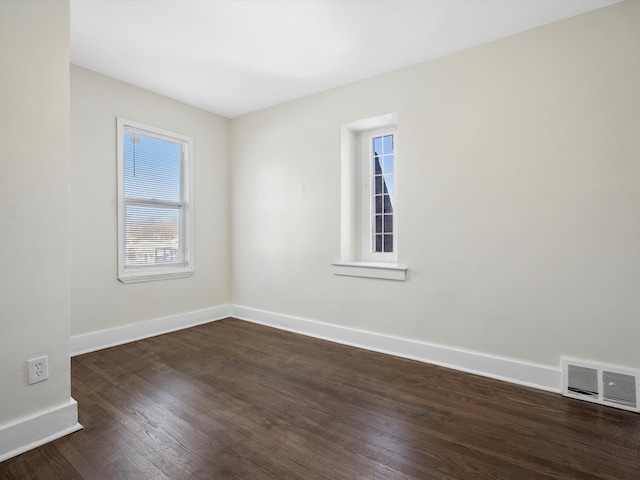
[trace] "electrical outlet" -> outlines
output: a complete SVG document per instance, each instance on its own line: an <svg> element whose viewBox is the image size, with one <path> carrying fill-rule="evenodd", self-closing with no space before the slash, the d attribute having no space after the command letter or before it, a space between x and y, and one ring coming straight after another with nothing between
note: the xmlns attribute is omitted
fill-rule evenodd
<svg viewBox="0 0 640 480"><path fill-rule="evenodd" d="M29 385L43 381L49 379L48 364L48 356L43 356L34 359L28 360L28 383Z"/></svg>

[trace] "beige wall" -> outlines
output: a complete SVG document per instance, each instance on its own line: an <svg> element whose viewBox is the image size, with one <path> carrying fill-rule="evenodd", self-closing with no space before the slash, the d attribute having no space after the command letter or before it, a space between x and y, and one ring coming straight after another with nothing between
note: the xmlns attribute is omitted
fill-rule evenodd
<svg viewBox="0 0 640 480"><path fill-rule="evenodd" d="M433 61L235 119L230 121L72 65L69 73L69 7L66 1L1 1L0 12L0 101L3 113L0 131L0 292L0 428L70 402L69 337L232 303L262 310L557 367L561 353L640 368L636 345L640 332L640 188L640 139L637 129L640 106L640 3L630 1ZM115 119L117 115L194 136L196 274L187 279L124 285L117 280L116 237ZM397 112L402 159L399 171L400 262L410 267L407 282L332 276L329 264L340 256L340 124L390 112ZM48 354L51 380L27 387L26 359Z"/></svg>
<svg viewBox="0 0 640 480"><path fill-rule="evenodd" d="M635 345L639 333L640 203L637 121L640 77L640 3L627 2L433 61L229 121L72 65L69 97L67 2L0 2L0 57L6 67L0 75L3 116L0 143L1 246L2 344L0 351L0 425L69 400L69 333L78 335L231 303L391 335L555 366L562 353L639 368ZM196 274L188 279L125 285L116 279L115 117L119 115L195 137ZM330 266L340 255L340 124L397 111L402 155L399 176L400 261L410 268L407 282L332 276ZM51 380L27 388L25 360L41 354L50 355ZM69 117L72 136L69 165Z"/></svg>
<svg viewBox="0 0 640 480"><path fill-rule="evenodd" d="M231 151L232 295L237 305L556 367L562 354L640 368L636 342L640 335L640 187L640 137L637 126L640 109L640 3L630 1L409 68L241 117L231 122ZM398 178L399 260L410 269L407 282L332 276L329 264L340 259L340 125L350 121L397 111L401 154Z"/></svg>
<svg viewBox="0 0 640 480"><path fill-rule="evenodd" d="M72 336L200 310L229 303L228 164L228 120L181 103L72 65L71 74L71 325ZM194 220L195 274L189 278L123 285L117 278L116 122L117 116L137 121L191 136L194 140Z"/></svg>
<svg viewBox="0 0 640 480"><path fill-rule="evenodd" d="M69 273L69 9L68 2L43 2L1 1L0 7L0 102L2 113L0 117L0 314L0 433L5 425L70 402L69 326L70 322ZM50 380L27 387L26 360L41 355L48 355ZM4 443L0 441L0 457L3 453Z"/></svg>

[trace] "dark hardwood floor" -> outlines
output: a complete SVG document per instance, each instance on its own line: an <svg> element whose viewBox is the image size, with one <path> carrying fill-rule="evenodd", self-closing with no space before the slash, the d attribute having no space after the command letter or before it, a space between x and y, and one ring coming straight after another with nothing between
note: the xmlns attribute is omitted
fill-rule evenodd
<svg viewBox="0 0 640 480"><path fill-rule="evenodd" d="M83 430L1 463L0 479L242 479L380 479L508 479L600 479L623 480L640 479L640 415L412 361L338 345L232 319L221 321L77 357L72 360L72 395L78 402Z"/></svg>

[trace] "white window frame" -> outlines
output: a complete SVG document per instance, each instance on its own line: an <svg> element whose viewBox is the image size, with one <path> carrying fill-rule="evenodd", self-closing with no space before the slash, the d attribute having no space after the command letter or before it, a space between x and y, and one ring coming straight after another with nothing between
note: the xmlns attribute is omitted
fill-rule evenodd
<svg viewBox="0 0 640 480"><path fill-rule="evenodd" d="M398 263L399 259L398 204L399 206L398 169L400 154L398 137L397 114L391 113L344 124L341 128L341 212L340 261L332 263L332 270L335 275L341 275L402 281L406 280L407 268ZM393 220L394 250L392 254L372 252L372 225L373 217L371 193L372 181L369 140L373 136L378 136L382 132L394 132L394 199Z"/></svg>
<svg viewBox="0 0 640 480"><path fill-rule="evenodd" d="M360 155L362 163L362 197L360 201L362 211L360 217L362 260L368 262L397 263L398 256L397 241L397 203L394 198L393 219L393 252L375 252L373 239L375 216L374 194L374 186L373 155L372 140L377 137L392 135L394 143L394 164L393 171L394 195L397 175L397 129L393 126L367 130L360 133Z"/></svg>
<svg viewBox="0 0 640 480"><path fill-rule="evenodd" d="M192 157L193 147L193 138L139 122L117 117L117 177L118 211L118 279L123 283L134 283L187 277L192 275L194 271L193 225L193 161ZM183 227L180 233L184 243L184 262L178 265L169 265L165 264L138 266L126 266L126 210L127 200L125 196L125 133L131 129L139 131L146 135L166 139L183 144L181 164L183 196L182 201L178 203L183 212ZM147 199L144 203L148 205L169 206L176 206L176 203Z"/></svg>

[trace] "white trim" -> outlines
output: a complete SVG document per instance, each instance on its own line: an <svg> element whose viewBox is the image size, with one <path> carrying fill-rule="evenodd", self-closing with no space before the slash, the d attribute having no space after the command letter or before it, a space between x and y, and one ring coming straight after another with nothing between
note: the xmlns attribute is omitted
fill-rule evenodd
<svg viewBox="0 0 640 480"><path fill-rule="evenodd" d="M346 262L344 263L332 263L332 270L334 275L350 276L372 278L405 281L406 277L407 268L398 266L394 264L375 263L363 262Z"/></svg>
<svg viewBox="0 0 640 480"><path fill-rule="evenodd" d="M439 345L422 342L300 318L294 317L236 305L231 306L231 316L240 319L309 336L369 350L428 363L542 390L561 393L561 370L541 365Z"/></svg>
<svg viewBox="0 0 640 480"><path fill-rule="evenodd" d="M77 335L71 336L71 356L74 356L135 341L207 323L229 317L230 306L224 305L145 321L133 324Z"/></svg>
<svg viewBox="0 0 640 480"><path fill-rule="evenodd" d="M82 425L78 424L78 409L77 403L72 397L68 402L60 406L40 412L14 423L0 426L0 462L16 456L81 429Z"/></svg>
<svg viewBox="0 0 640 480"><path fill-rule="evenodd" d="M357 132L384 127L397 123L397 113L389 113L381 115L358 120L347 123L341 126L342 128Z"/></svg>
<svg viewBox="0 0 640 480"><path fill-rule="evenodd" d="M121 282L125 284L174 279L185 278L192 276L194 272L194 268L184 267L183 268L177 267L165 270L153 268L146 271L142 269L138 269L134 272L122 273L118 277Z"/></svg>

